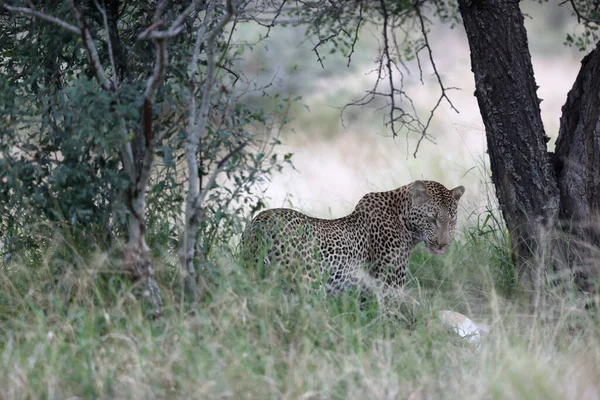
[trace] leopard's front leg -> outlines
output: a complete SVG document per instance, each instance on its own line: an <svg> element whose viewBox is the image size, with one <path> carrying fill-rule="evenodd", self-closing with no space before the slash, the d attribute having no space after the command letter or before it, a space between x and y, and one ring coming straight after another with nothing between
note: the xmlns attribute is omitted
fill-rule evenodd
<svg viewBox="0 0 600 400"><path fill-rule="evenodd" d="M385 297L394 297L401 296L406 274L408 268L412 246L400 235L391 230L385 230L371 240L370 263L370 272L372 277L377 281L377 285L381 288Z"/></svg>

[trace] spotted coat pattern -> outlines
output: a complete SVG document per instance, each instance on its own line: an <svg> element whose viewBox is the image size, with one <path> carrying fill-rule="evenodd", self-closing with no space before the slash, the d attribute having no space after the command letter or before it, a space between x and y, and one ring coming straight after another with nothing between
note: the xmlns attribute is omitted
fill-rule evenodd
<svg viewBox="0 0 600 400"><path fill-rule="evenodd" d="M361 199L352 213L344 217L330 220L311 217L294 210L282 208L266 210L257 215L248 226L242 240L247 257L264 258L265 264L279 264L284 270L299 271L314 275L318 271L319 276L328 273L327 288L329 292L337 292L352 288L360 288L367 278L385 289L396 290L402 286L412 249L420 242L424 242L427 249L433 253L442 254L450 243L456 223L458 201L465 191L463 185L448 191L441 183L433 181L416 181L392 191L368 193Z"/></svg>

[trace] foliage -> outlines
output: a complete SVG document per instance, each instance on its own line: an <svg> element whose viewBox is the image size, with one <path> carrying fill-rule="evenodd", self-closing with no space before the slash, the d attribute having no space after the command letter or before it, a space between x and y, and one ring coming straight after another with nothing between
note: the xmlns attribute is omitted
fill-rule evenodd
<svg viewBox="0 0 600 400"><path fill-rule="evenodd" d="M2 109L0 151L0 228L4 242L1 252L9 254L52 236L55 229L66 229L75 235L88 236L105 249L124 235L127 209L126 194L131 182L123 170L119 150L123 143L130 141L139 161L144 141L141 129L141 110L145 85L154 57L152 43L136 39L139 32L151 24L153 12L144 1L129 2L122 7L116 2L106 0L101 5L109 18L106 26L95 2L85 2L79 6L96 39L100 60L106 65L113 65L106 70L120 82L116 92L102 90L96 79L80 37L46 22L4 10L0 11L1 82L0 111ZM219 36L217 46L220 52L217 93L211 105L211 116L221 115L219 120L213 118L208 125L209 133L200 144L199 163L201 180L209 175L223 156L244 141L250 144L224 166L225 177L210 192L205 206L206 218L201 232L205 254L216 241L226 243L240 226L244 213L257 211L263 204L255 186L291 159L290 155L278 156L272 152L279 141L264 132L278 132L282 123L267 112L243 102L245 91L237 88L252 83L242 75L235 79L229 74L244 48L230 54L230 37ZM147 229L151 242L173 249L176 244L182 213L186 180L181 164L185 154L189 91L187 68L194 43L194 33L197 28L191 19L185 25L185 33L171 44L171 58L164 84L158 94L152 122L160 140L156 148L159 164L152 174L148 196ZM67 2L37 1L31 6L74 24L73 11ZM183 11L185 5L178 3L165 10L165 20L173 19ZM114 62L110 56L106 37L110 37ZM32 230L32 226L46 227L46 230ZM122 120L126 124L124 132L119 125ZM224 11L217 7L216 18ZM200 73L207 62L201 60Z"/></svg>
<svg viewBox="0 0 600 400"><path fill-rule="evenodd" d="M127 185L127 180L119 169L120 160L113 150L118 143L124 139L115 134L113 114L108 110L113 99L97 90L91 81L84 77L65 84L64 88L55 93L30 93L31 85L19 83L8 83L7 92L22 93L24 97L14 98L14 107L2 128L0 163L0 215L0 224L3 232L10 232L19 240L29 240L30 224L66 222L72 227L87 226L87 231L110 232L118 229L124 221L124 207L119 206L118 196Z"/></svg>
<svg viewBox="0 0 600 400"><path fill-rule="evenodd" d="M600 17L600 10L597 2L588 0L572 0L568 2L564 2L565 6L570 6L573 16L576 17L578 24L581 24L582 31L579 29L571 34L567 34L565 44L569 46L574 46L581 51L585 51L591 47L594 47L599 39L598 32Z"/></svg>

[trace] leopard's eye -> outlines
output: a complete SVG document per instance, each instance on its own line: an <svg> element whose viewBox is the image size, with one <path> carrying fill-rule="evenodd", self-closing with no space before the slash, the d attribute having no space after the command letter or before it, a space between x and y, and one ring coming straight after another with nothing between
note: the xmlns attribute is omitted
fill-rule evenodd
<svg viewBox="0 0 600 400"><path fill-rule="evenodd" d="M428 222L433 223L435 223L437 220L437 216L435 215L431 215L427 217Z"/></svg>

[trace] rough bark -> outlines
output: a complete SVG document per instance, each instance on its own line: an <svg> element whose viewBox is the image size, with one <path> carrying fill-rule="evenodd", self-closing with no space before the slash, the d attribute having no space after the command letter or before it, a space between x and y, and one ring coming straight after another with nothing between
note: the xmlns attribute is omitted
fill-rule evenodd
<svg viewBox="0 0 600 400"><path fill-rule="evenodd" d="M459 5L471 52L472 69L474 73L477 99L485 127L493 181L499 202L512 242L513 259L518 275L526 283L532 283L540 261L543 256L544 247L542 238L548 229L552 229L559 211L559 190L554 176L546 146L547 137L542 123L534 76L523 17L517 0L500 0L478 1L460 0Z"/></svg>
<svg viewBox="0 0 600 400"><path fill-rule="evenodd" d="M598 246L600 242L600 99L600 42L597 47L583 59L580 71L562 109L559 134L556 145L555 166L560 192L560 209L559 213L563 230L568 234L569 246L568 261L573 266L578 284L587 290L591 289L588 279L598 275L600 268Z"/></svg>

